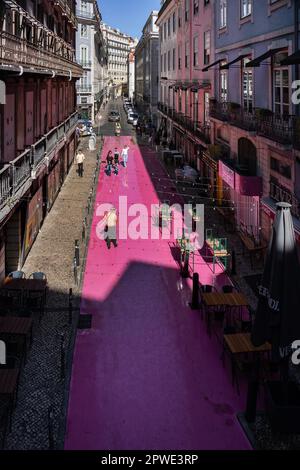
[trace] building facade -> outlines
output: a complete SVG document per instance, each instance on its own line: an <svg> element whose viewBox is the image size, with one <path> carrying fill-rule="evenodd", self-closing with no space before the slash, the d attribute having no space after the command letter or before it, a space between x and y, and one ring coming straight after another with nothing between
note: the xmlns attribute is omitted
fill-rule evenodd
<svg viewBox="0 0 300 470"><path fill-rule="evenodd" d="M218 184L219 204L231 207L237 228L258 241L269 240L277 201L285 201L292 204L296 237L300 243L300 130L299 105L293 98L293 84L299 77L299 0L220 0L215 2L215 58L210 62L209 69L214 70L216 87L210 110L211 134L218 174ZM211 170L204 164L206 172Z"/></svg>
<svg viewBox="0 0 300 470"><path fill-rule="evenodd" d="M75 34L77 26L75 11L75 1L63 1L49 2L45 0L35 1L27 0L13 1L0 0L0 78L1 88L0 121L0 281L11 271L21 268L47 213L51 208L73 160L76 146L75 130L78 118L76 110L76 80L82 76L82 68L76 63L75 50Z"/></svg>
<svg viewBox="0 0 300 470"><path fill-rule="evenodd" d="M144 114L148 115L156 125L158 99L159 51L159 29L156 23L158 16L158 11L152 11L143 29L142 36L136 48L136 83L135 104Z"/></svg>
<svg viewBox="0 0 300 470"><path fill-rule="evenodd" d="M110 92L113 97L117 97L123 94L128 94L128 61L130 50L136 46L137 41L131 37L123 33L119 30L111 27L103 23L102 30L107 45L108 63L108 80L110 88Z"/></svg>
<svg viewBox="0 0 300 470"><path fill-rule="evenodd" d="M132 102L135 96L135 48L132 48L128 56L128 76L127 80L128 84L128 97Z"/></svg>
<svg viewBox="0 0 300 470"><path fill-rule="evenodd" d="M214 47L214 36L213 32L214 22L214 10L212 1L188 0L167 0L162 3L156 24L159 28L160 47L159 70L159 123L158 128L161 135L169 141L173 141L177 148L181 150L190 164L199 169L201 164L200 155L205 152L210 144L210 128L209 101L214 92L214 75L211 69L204 68L214 59L213 55Z"/></svg>
<svg viewBox="0 0 300 470"><path fill-rule="evenodd" d="M103 101L107 98L108 75L107 70L107 51L101 26L102 18L96 0L78 0L76 13L78 21L78 28L76 38L76 52L77 62L84 68L84 73L77 85L77 102L79 117L83 119L90 119L93 123Z"/></svg>

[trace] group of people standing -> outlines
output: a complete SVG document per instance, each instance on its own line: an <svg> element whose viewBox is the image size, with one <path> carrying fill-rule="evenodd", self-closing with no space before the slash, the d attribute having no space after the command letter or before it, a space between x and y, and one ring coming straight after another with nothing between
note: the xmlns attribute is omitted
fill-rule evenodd
<svg viewBox="0 0 300 470"><path fill-rule="evenodd" d="M116 147L113 153L111 149L109 151L106 158L106 173L109 177L111 175L112 171L117 175L119 171L120 157L120 153L117 147ZM125 145L122 150L121 152L122 164L124 168L126 168L128 160L129 146Z"/></svg>

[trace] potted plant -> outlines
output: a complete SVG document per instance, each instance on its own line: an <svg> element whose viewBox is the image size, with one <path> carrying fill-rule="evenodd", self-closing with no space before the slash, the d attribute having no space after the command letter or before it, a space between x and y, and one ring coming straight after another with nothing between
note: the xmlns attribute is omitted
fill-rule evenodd
<svg viewBox="0 0 300 470"><path fill-rule="evenodd" d="M269 117L273 115L273 112L270 110L265 108L261 108L257 107L256 109L255 107L255 114L258 118L262 118Z"/></svg>

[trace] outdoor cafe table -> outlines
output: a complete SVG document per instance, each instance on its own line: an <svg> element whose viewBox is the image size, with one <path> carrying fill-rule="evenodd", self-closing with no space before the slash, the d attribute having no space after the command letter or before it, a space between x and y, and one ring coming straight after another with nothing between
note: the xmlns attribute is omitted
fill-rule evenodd
<svg viewBox="0 0 300 470"><path fill-rule="evenodd" d="M19 278L19 279L6 278L3 285L1 287L2 290L12 291L15 292L19 291L21 294L22 303L24 300L24 294L31 292L36 294L40 294L44 304L46 303L47 281L40 279L23 279Z"/></svg>
<svg viewBox="0 0 300 470"><path fill-rule="evenodd" d="M237 333L233 334L224 335L224 353L226 347L229 352L231 358L232 374L232 378L233 386L235 382L239 392L239 389L236 372L236 363L235 356L243 354L248 354L250 353L256 356L256 376L259 372L259 363L260 365L259 355L266 353L271 351L271 347L270 343L266 342L262 346L256 347L253 344L251 340L251 333Z"/></svg>
<svg viewBox="0 0 300 470"><path fill-rule="evenodd" d="M209 334L211 334L211 315L215 312L216 308L223 307L238 308L241 316L241 308L249 306L249 302L244 294L239 292L226 293L220 292L211 292L209 293L202 293L202 300L204 305L207 321L207 326Z"/></svg>
<svg viewBox="0 0 300 470"><path fill-rule="evenodd" d="M30 341L30 344L32 340L32 336L33 320L29 318L17 317L0 317L0 338L2 335L7 336L20 336L24 338L25 350L25 354L28 346L27 341L28 337Z"/></svg>

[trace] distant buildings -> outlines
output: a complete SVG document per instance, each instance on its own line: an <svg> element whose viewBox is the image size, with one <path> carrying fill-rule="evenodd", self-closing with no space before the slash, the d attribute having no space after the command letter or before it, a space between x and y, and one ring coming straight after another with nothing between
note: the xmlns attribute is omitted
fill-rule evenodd
<svg viewBox="0 0 300 470"><path fill-rule="evenodd" d="M124 93L128 94L128 60L131 49L135 47L137 40L103 23L102 28L103 34L107 44L108 62L108 76L111 94L116 97Z"/></svg>
<svg viewBox="0 0 300 470"><path fill-rule="evenodd" d="M78 21L78 28L76 36L76 52L77 62L84 68L84 73L77 85L77 104L80 118L90 119L94 121L97 114L104 99L106 99L108 83L107 62L107 50L101 27L101 14L96 0L81 0L77 2L76 14Z"/></svg>
<svg viewBox="0 0 300 470"><path fill-rule="evenodd" d="M158 11L152 11L144 27L142 36L136 48L135 75L135 100L136 106L150 117L156 124L157 118L158 90L158 77L159 55L159 31L156 22L158 15Z"/></svg>

